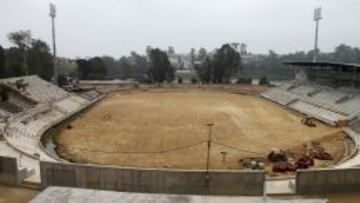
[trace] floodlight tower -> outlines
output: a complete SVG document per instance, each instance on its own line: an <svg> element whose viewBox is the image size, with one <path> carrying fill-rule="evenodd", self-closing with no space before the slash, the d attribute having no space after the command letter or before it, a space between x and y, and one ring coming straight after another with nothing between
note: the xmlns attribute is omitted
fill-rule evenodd
<svg viewBox="0 0 360 203"><path fill-rule="evenodd" d="M52 33L53 51L53 83L56 85L58 85L58 74L57 63L56 48L55 31L55 25L56 9L55 4L51 3L50 4L50 9L49 16L51 17L52 23Z"/></svg>
<svg viewBox="0 0 360 203"><path fill-rule="evenodd" d="M322 9L323 8L319 7L314 10L314 20L316 23L315 40L314 51L313 62L316 62L318 58L318 38L319 26L319 22L322 18Z"/></svg>

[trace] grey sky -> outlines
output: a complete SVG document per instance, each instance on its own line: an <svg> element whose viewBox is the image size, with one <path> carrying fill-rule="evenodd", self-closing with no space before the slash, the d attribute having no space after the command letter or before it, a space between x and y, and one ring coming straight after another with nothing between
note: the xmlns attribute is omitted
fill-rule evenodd
<svg viewBox="0 0 360 203"><path fill-rule="evenodd" d="M257 53L266 53L268 49L272 49L279 53L293 52L297 50L309 50L313 48L314 23L312 19L314 7L322 6L324 19L320 25L320 48L324 51L331 51L337 44L344 43L354 46L360 46L360 13L360 0L54 0L57 6L57 34L58 52L59 56L76 57L83 57L99 55L111 55L116 57L127 54L131 51L144 52L146 45L150 45L166 49L171 44L177 52L188 52L191 47L212 49L226 42L243 42L247 44L250 52ZM7 33L22 29L30 29L36 38L40 38L50 43L51 29L48 14L48 6L49 0L0 0L0 44L6 47L10 45L7 39Z"/></svg>

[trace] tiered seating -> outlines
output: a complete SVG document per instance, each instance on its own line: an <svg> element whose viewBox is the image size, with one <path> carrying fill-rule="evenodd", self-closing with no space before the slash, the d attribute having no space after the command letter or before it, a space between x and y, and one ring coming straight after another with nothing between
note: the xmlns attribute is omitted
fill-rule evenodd
<svg viewBox="0 0 360 203"><path fill-rule="evenodd" d="M277 87L284 90L289 90L294 88L298 86L299 85L293 82L285 82L281 84Z"/></svg>
<svg viewBox="0 0 360 203"><path fill-rule="evenodd" d="M47 129L70 116L76 113L95 101L99 98L95 91L87 94L88 98L71 94L56 86L43 80L36 76L28 76L19 78L1 79L0 81L1 85L6 87L10 90L9 99L5 102L0 102L0 134L1 138L5 139L6 145L15 152L22 160L22 165L29 168L36 168L35 179L40 181L39 160L54 161L58 159L44 151L40 141L41 137ZM16 81L24 80L23 84L27 84L25 89L16 87ZM23 157L23 154L29 155ZM35 177L31 177L33 181Z"/></svg>
<svg viewBox="0 0 360 203"><path fill-rule="evenodd" d="M94 101L100 97L101 96L100 93L94 90L89 90L91 91L88 91L84 93L81 94L81 96L89 101Z"/></svg>
<svg viewBox="0 0 360 203"><path fill-rule="evenodd" d="M332 125L334 125L340 120L346 120L346 117L342 115L325 109L302 101L297 101L289 105L289 107L297 111L313 117L323 121Z"/></svg>
<svg viewBox="0 0 360 203"><path fill-rule="evenodd" d="M282 105L287 105L293 102L297 99L297 97L296 95L289 92L285 90L277 88L274 88L270 90L261 94L264 97L268 99L278 103Z"/></svg>
<svg viewBox="0 0 360 203"><path fill-rule="evenodd" d="M62 118L64 115L52 109L45 109L41 108L41 110L35 108L33 112L29 112L23 116L11 122L6 129L6 137L8 142L13 146L30 155L39 156L42 152L39 146L39 142L42 134L46 129L52 125L52 123Z"/></svg>
<svg viewBox="0 0 360 203"><path fill-rule="evenodd" d="M355 97L353 98L348 100L342 103L341 104L339 109L343 112L351 116L352 115L356 114L360 112L360 97Z"/></svg>
<svg viewBox="0 0 360 203"><path fill-rule="evenodd" d="M36 103L33 101L31 101L31 100L21 96L13 94L11 94L10 93L8 102L20 107L24 110L29 109L35 106Z"/></svg>
<svg viewBox="0 0 360 203"><path fill-rule="evenodd" d="M68 97L55 103L54 106L57 109L62 112L64 112L67 114L72 114L78 111L83 108L85 107L88 102L87 100L78 96L71 96L69 97Z"/></svg>
<svg viewBox="0 0 360 203"><path fill-rule="evenodd" d="M288 106L291 108L301 112L318 118L328 123L335 123L339 120L353 120L360 111L360 91L349 89L334 89L330 87L313 84L302 84L295 82L288 82L261 94L264 97L280 104Z"/></svg>
<svg viewBox="0 0 360 203"><path fill-rule="evenodd" d="M312 93L316 91L317 89L314 87L309 86L305 85L301 85L291 89L290 91L295 94L302 96L307 96Z"/></svg>
<svg viewBox="0 0 360 203"><path fill-rule="evenodd" d="M21 112L23 109L20 107L16 105L9 102L4 102L0 101L0 109L3 109L1 110L11 113L15 113L13 114Z"/></svg>
<svg viewBox="0 0 360 203"><path fill-rule="evenodd" d="M0 80L0 82L9 86L13 88L13 89L17 89L16 85L16 81L23 79L27 86L23 92L23 90L19 90L23 95L28 97L40 103L60 100L61 99L71 95L71 94L60 88L46 81L41 79L37 76L24 76L26 77L21 77L4 79Z"/></svg>

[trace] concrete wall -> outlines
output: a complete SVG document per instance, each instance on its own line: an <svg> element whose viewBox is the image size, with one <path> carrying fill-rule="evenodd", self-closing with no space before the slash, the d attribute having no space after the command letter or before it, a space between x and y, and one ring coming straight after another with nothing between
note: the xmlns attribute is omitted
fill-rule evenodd
<svg viewBox="0 0 360 203"><path fill-rule="evenodd" d="M202 171L168 170L108 167L88 165L72 164L45 162L40 162L42 187L53 186L61 186L87 188L96 189L135 192L167 193L182 194L199 194L234 195L262 195L265 178L265 173L262 171L214 171L210 173L210 179L209 184L206 180L206 173Z"/></svg>
<svg viewBox="0 0 360 203"><path fill-rule="evenodd" d="M331 169L309 170L298 170L296 177L296 194L307 194L318 193L316 194L326 193L350 191L360 191L360 168L351 168L347 169Z"/></svg>
<svg viewBox="0 0 360 203"><path fill-rule="evenodd" d="M6 157L0 156L0 183L11 184L16 184L20 183L25 174L25 169L23 170L18 170L18 167L16 158Z"/></svg>

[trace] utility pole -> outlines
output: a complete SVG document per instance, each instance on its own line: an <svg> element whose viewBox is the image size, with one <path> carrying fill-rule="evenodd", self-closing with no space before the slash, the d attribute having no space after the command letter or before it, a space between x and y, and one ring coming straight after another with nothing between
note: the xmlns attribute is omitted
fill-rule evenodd
<svg viewBox="0 0 360 203"><path fill-rule="evenodd" d="M49 16L51 17L52 23L52 33L53 51L53 83L56 85L58 85L58 74L57 63L56 48L55 31L55 25L56 9L55 4L51 3L50 4L50 9Z"/></svg>
<svg viewBox="0 0 360 203"><path fill-rule="evenodd" d="M214 125L214 123L210 123L206 124L209 128L208 141L207 154L206 171L206 178L207 184L209 187L210 179L209 171L210 165L210 154L211 150L212 134L212 128Z"/></svg>
<svg viewBox="0 0 360 203"><path fill-rule="evenodd" d="M318 50L319 52L318 45L318 38L319 26L319 22L322 18L322 11L321 7L314 9L314 21L316 22L315 35L315 40L314 51L313 62L317 62L318 56Z"/></svg>

